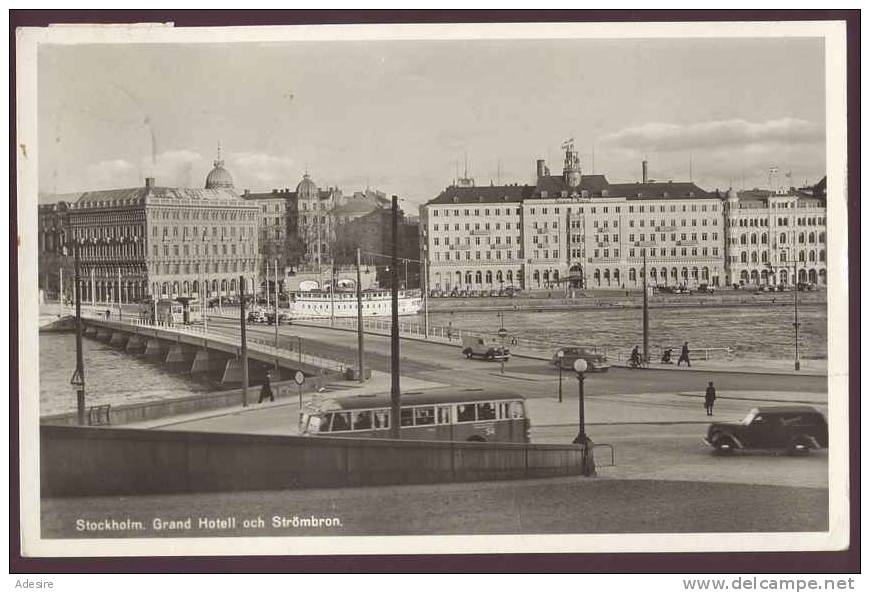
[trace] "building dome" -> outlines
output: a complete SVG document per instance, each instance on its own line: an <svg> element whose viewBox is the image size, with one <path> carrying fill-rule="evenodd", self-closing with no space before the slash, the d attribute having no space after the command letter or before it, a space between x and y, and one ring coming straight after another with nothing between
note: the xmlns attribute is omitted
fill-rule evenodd
<svg viewBox="0 0 870 593"><path fill-rule="evenodd" d="M205 189L232 189L234 186L232 177L228 171L224 168L224 160L216 160L214 163L214 167L209 173L206 179Z"/></svg>
<svg viewBox="0 0 870 593"><path fill-rule="evenodd" d="M736 191L732 188L729 188L729 189L726 195L726 199L730 201L737 201L738 199L738 195Z"/></svg>
<svg viewBox="0 0 870 593"><path fill-rule="evenodd" d="M318 195L318 191L315 183L311 180L309 175L306 173L303 178L297 186L296 191L298 199L315 199Z"/></svg>

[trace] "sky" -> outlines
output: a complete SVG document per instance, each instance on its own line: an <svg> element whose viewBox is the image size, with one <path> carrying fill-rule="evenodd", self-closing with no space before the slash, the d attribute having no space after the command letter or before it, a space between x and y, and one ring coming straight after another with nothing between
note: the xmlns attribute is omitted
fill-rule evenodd
<svg viewBox="0 0 870 593"><path fill-rule="evenodd" d="M769 168L778 167L782 184L816 183L825 173L825 127L824 48L822 39L751 39L388 41L131 45L42 45L38 55L39 192L58 193L138 186L146 176L157 176L157 185L202 187L219 147L238 190L264 191L296 186L306 170L320 187L337 186L347 193L372 187L419 205L433 198L467 168L476 183L532 183L536 158L545 158L554 175L562 171L562 142L572 137L581 153L583 173L605 174L612 183L639 180L642 159L648 159L651 178L693 181L705 189L767 187Z"/></svg>

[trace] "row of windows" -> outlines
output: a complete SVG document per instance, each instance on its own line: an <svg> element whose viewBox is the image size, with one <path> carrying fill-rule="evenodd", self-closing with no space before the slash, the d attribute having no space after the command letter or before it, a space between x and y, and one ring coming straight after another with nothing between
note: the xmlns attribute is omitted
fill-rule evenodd
<svg viewBox="0 0 870 593"><path fill-rule="evenodd" d="M474 252L475 256L474 259L479 260L483 259L490 260L512 260L514 251L510 250L478 251ZM465 253L465 260L471 260L472 251L468 250L458 251L453 252L454 256L452 259L456 261L462 260L461 253ZM450 252L434 252L434 257L435 261L451 261ZM521 251L517 251L517 258L522 259ZM480 257L483 253L484 257ZM558 251L553 252L558 254ZM494 252L495 257L492 256ZM554 257L558 257L556 254Z"/></svg>
<svg viewBox="0 0 870 593"><path fill-rule="evenodd" d="M730 260L736 263L739 258L739 262L744 264L749 263L764 263L768 263L768 255L767 251L762 251L759 256L758 252L748 252L744 251L737 255L735 254L730 256ZM817 257L819 262L825 262L826 254L824 249L820 249L817 255L815 250L806 251L802 250L798 251L798 261L803 262L807 261L811 262L815 262ZM788 257L786 251L779 251L779 263L788 263Z"/></svg>
<svg viewBox="0 0 870 593"><path fill-rule="evenodd" d="M172 245L170 250L170 245L163 244L162 255L167 256L171 255L176 256L182 255L187 256L191 255L190 245ZM229 250L226 243L220 245L212 244L211 255L237 255L237 244L234 243L229 245ZM207 245L203 245L201 250L199 244L193 244L193 256L205 255L209 255L209 250ZM242 255L253 254L254 250L253 246L242 242L240 251ZM155 257L159 256L161 251L159 245L153 245L153 254Z"/></svg>
<svg viewBox="0 0 870 593"><path fill-rule="evenodd" d="M200 233L200 227L196 226L190 227L185 226L183 227L174 226L170 227L162 227L154 226L152 229L152 237L156 237L161 236L165 238L170 236L175 237L182 236L185 240L191 237L195 240L201 237L203 241L210 237L215 238L219 236L222 238L238 236L240 238L253 237L254 226L243 226L239 227L231 226L211 227L211 233L209 233L209 227L201 227L201 236Z"/></svg>
<svg viewBox="0 0 870 593"><path fill-rule="evenodd" d="M464 244L462 241L462 237L454 237L452 243L450 237L443 237L443 245L447 246L452 244L455 245L471 245L471 237L464 237ZM493 242L493 237L489 236L484 236L484 244L501 244L502 236L495 236ZM509 245L512 244L512 236L504 236L505 244ZM435 237L433 240L433 246L438 246L442 243L439 237ZM478 236L474 238L474 245L481 245L481 237ZM521 243L518 235L516 239L517 244Z"/></svg>
<svg viewBox="0 0 870 593"><path fill-rule="evenodd" d="M224 273L235 272L256 271L255 260L240 260L242 261L225 262L186 263L182 264L176 263L151 264L149 267L151 273L167 275L174 274Z"/></svg>
<svg viewBox="0 0 870 593"><path fill-rule="evenodd" d="M628 206L628 213L641 212L667 212L707 211L718 212L718 204L704 205L693 204L689 206L682 204L679 208L674 204L667 206L663 205L656 206L650 205ZM575 209L567 206L567 213L575 213L585 214L587 207L590 214L597 214L599 207L603 213L622 213L622 206L580 206ZM433 217L466 216L471 216L471 209L441 209L433 208L431 212ZM545 215L552 213L557 215L561 213L561 207L529 207L530 214L534 215L538 214ZM521 208L511 209L506 207L503 211L506 216L512 214L521 215ZM480 216L480 209L473 209L474 216ZM495 215L501 215L502 209L494 209ZM484 216L489 216L489 209L484 209Z"/></svg>
<svg viewBox="0 0 870 593"><path fill-rule="evenodd" d="M760 236L753 233L748 235L744 233L740 235L739 239L736 237L730 237L729 244L737 244L744 245L751 244L753 245L758 243L767 244L768 240L768 233L761 233ZM821 232L817 234L811 231L807 234L801 232L797 234L796 239L798 244L808 243L812 244L816 243L818 238L818 243L824 243L826 238L826 232ZM789 244L789 234L785 233L779 233L779 244Z"/></svg>
<svg viewBox="0 0 870 593"><path fill-rule="evenodd" d="M201 210L197 209L192 210L188 209L173 209L169 210L153 210L154 217L158 219L169 220L211 220L215 221L220 220L226 221L245 220L255 220L255 214L252 210L246 211L219 209L205 209Z"/></svg>

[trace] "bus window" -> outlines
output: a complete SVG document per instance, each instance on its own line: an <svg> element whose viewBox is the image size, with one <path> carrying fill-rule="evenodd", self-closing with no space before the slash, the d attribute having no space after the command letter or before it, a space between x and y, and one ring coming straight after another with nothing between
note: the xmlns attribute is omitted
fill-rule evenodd
<svg viewBox="0 0 870 593"><path fill-rule="evenodd" d="M409 426L413 426L413 410L409 408L401 409L400 426L404 427Z"/></svg>
<svg viewBox="0 0 870 593"><path fill-rule="evenodd" d="M353 425L353 430L366 430L372 428L372 411L362 411L354 414Z"/></svg>
<svg viewBox="0 0 870 593"><path fill-rule="evenodd" d="M524 418L524 407L522 401L514 401L510 403L510 418L517 419Z"/></svg>
<svg viewBox="0 0 870 593"><path fill-rule="evenodd" d="M451 408L448 406L440 406L438 409L438 424L451 424Z"/></svg>
<svg viewBox="0 0 870 593"><path fill-rule="evenodd" d="M477 404L477 416L478 420L494 420L496 417L496 413L494 404L490 402L483 403Z"/></svg>
<svg viewBox="0 0 870 593"><path fill-rule="evenodd" d="M376 410L374 413L374 428L389 428L389 410Z"/></svg>
<svg viewBox="0 0 870 593"><path fill-rule="evenodd" d="M474 404L465 404L457 406L457 422L472 422L476 420L476 408Z"/></svg>
<svg viewBox="0 0 870 593"><path fill-rule="evenodd" d="M318 428L319 428L319 432L329 432L332 419L332 413L325 413L320 420ZM312 417L312 420L316 418L317 417Z"/></svg>
<svg viewBox="0 0 870 593"><path fill-rule="evenodd" d="M350 412L337 412L333 414L333 419L331 429L332 432L343 431L347 431L351 429L350 420Z"/></svg>
<svg viewBox="0 0 870 593"><path fill-rule="evenodd" d="M430 425L435 424L435 412L434 407L419 407L414 409L414 424L418 426L421 425Z"/></svg>
<svg viewBox="0 0 870 593"><path fill-rule="evenodd" d="M501 420L510 418L509 411L509 403L505 402L499 402L497 406L498 413L497 418Z"/></svg>

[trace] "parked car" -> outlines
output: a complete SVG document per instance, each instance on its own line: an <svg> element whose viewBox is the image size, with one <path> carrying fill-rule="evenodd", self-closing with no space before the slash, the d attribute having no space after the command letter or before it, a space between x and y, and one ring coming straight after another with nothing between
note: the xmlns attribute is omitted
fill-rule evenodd
<svg viewBox="0 0 870 593"><path fill-rule="evenodd" d="M508 360L510 356L510 350L491 338L487 338L476 336L462 335L463 354L470 359L476 356L488 360Z"/></svg>
<svg viewBox="0 0 870 593"><path fill-rule="evenodd" d="M669 286L663 285L661 286L656 286L654 289L655 292L665 294L669 294L674 292L674 288Z"/></svg>
<svg viewBox="0 0 870 593"><path fill-rule="evenodd" d="M815 285L811 283L803 282L801 282L797 284L797 290L802 291L811 291L815 290Z"/></svg>
<svg viewBox="0 0 870 593"><path fill-rule="evenodd" d="M283 311L278 313L278 319L279 325L287 324L288 325L292 323L291 316L286 312ZM270 325L274 324L274 312L267 312L266 315L266 322Z"/></svg>
<svg viewBox="0 0 870 593"><path fill-rule="evenodd" d="M815 449L828 448L828 426L824 415L814 407L807 405L790 405L788 406L769 406L753 408L742 421L734 423L713 423L709 427L704 441L718 452L727 453L740 449L785 450L794 454L803 454Z"/></svg>
<svg viewBox="0 0 870 593"><path fill-rule="evenodd" d="M715 294L715 288L707 283L702 283L697 288L697 292L701 293L710 294Z"/></svg>
<svg viewBox="0 0 870 593"><path fill-rule="evenodd" d="M559 363L559 359L558 354L559 350L563 351L563 356L561 360L562 369L572 370L574 362L579 358L586 360L588 367L588 371L595 372L605 372L611 367L605 355L582 347L565 347L558 350L552 356L551 364L558 367Z"/></svg>

